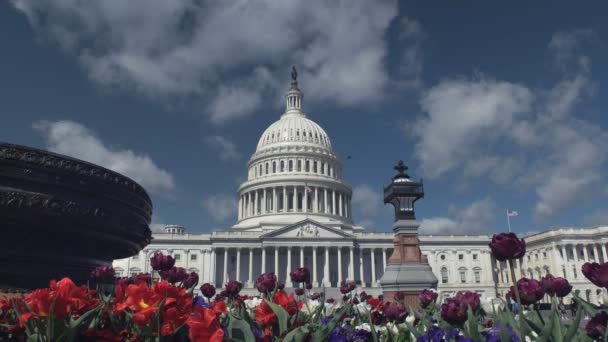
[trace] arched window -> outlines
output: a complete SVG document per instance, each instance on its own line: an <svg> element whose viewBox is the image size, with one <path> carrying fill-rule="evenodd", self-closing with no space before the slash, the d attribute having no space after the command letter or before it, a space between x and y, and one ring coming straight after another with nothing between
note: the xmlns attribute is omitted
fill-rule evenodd
<svg viewBox="0 0 608 342"><path fill-rule="evenodd" d="M259 166L259 175L262 176L263 174L263 168L261 163Z"/></svg>
<svg viewBox="0 0 608 342"><path fill-rule="evenodd" d="M474 270L474 279L475 283L481 283L481 268L479 267L475 267Z"/></svg>
<svg viewBox="0 0 608 342"><path fill-rule="evenodd" d="M301 160L297 160L297 172L301 172L301 165L302 167L301 163Z"/></svg>
<svg viewBox="0 0 608 342"><path fill-rule="evenodd" d="M291 160L289 160L288 165L288 171L291 172L293 171L293 161Z"/></svg>
<svg viewBox="0 0 608 342"><path fill-rule="evenodd" d="M442 267L441 270L441 275L442 283L448 283L448 272L446 267Z"/></svg>
<svg viewBox="0 0 608 342"><path fill-rule="evenodd" d="M269 172L269 165L268 161L265 165L265 174L267 175Z"/></svg>
<svg viewBox="0 0 608 342"><path fill-rule="evenodd" d="M317 161L314 161L313 164L313 173L317 173Z"/></svg>
<svg viewBox="0 0 608 342"><path fill-rule="evenodd" d="M124 270L121 268L118 267L114 268L116 276L118 277L122 277L123 275Z"/></svg>
<svg viewBox="0 0 608 342"><path fill-rule="evenodd" d="M310 172L310 161L308 160L306 160L305 165L305 172Z"/></svg>
<svg viewBox="0 0 608 342"><path fill-rule="evenodd" d="M129 269L130 276L133 276L138 274L141 273L141 269L140 269L136 267Z"/></svg>
<svg viewBox="0 0 608 342"><path fill-rule="evenodd" d="M285 172L285 167L284 162L282 159L280 162L280 172Z"/></svg>
<svg viewBox="0 0 608 342"><path fill-rule="evenodd" d="M272 173L276 173L276 161L273 161L272 166Z"/></svg>
<svg viewBox="0 0 608 342"><path fill-rule="evenodd" d="M445 255L441 255L440 258L441 260L445 260L446 258L446 256Z"/></svg>

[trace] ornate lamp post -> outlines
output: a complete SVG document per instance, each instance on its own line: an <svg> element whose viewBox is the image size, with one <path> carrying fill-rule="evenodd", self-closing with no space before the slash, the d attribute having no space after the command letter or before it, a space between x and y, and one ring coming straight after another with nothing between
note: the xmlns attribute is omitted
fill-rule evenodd
<svg viewBox="0 0 608 342"><path fill-rule="evenodd" d="M395 221L393 225L393 230L395 234L393 255L388 259L388 265L380 281L382 287L385 300L392 301L395 291L405 291L405 302L412 306L418 306L418 295L423 289L436 288L438 281L433 273L426 257L422 256L418 236L419 223L415 217L414 203L424 196L423 181L413 181L406 172L407 166L400 160L398 165L393 168L399 172L384 189L384 204L393 204L395 211Z"/></svg>

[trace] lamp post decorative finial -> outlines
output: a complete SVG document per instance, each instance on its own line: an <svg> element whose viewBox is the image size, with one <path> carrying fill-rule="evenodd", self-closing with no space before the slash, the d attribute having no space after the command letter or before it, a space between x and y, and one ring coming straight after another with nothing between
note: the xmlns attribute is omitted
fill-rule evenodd
<svg viewBox="0 0 608 342"><path fill-rule="evenodd" d="M399 160L398 164L393 168L397 171L398 171L400 176L405 176L408 178L410 177L404 172L407 171L409 169L402 160Z"/></svg>

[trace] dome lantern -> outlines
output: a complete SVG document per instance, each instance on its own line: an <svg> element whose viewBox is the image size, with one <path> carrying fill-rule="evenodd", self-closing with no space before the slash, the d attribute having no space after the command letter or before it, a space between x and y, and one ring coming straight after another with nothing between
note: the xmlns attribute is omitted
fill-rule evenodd
<svg viewBox="0 0 608 342"><path fill-rule="evenodd" d="M298 113L299 114L304 115L301 110L302 110L302 102L303 96L302 92L298 89L297 77L298 75L295 66L292 66L291 76L292 80L290 90L285 94L286 102L286 114Z"/></svg>

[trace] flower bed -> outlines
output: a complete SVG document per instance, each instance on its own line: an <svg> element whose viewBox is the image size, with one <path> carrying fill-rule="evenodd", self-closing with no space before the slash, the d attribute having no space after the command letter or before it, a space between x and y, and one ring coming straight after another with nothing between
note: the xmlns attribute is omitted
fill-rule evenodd
<svg viewBox="0 0 608 342"><path fill-rule="evenodd" d="M0 340L33 341L194 341L471 341L607 341L608 312L574 295L580 309L572 322L561 322L558 307L559 299L571 293L572 288L566 279L547 274L541 281L523 278L516 281L506 299L485 313L478 293L462 291L441 303L437 303L438 295L434 290L425 290L419 295L420 308L406 307L403 293L395 293L395 302L383 302L382 297L374 297L358 291L354 282L347 282L340 287L343 298L325 298L323 293L312 292L309 271L305 268L294 269L289 275L296 286L289 294L273 273L262 273L255 284L260 296L241 296L242 283L230 280L220 292L210 284L200 286L200 295L193 294L199 276L174 265L175 259L158 252L151 258L151 266L162 278L155 282L149 273L123 278L115 278L112 267L98 268L92 272L90 286L77 286L68 278L50 282L49 287L0 301ZM519 258L525 254L525 241L510 233L495 235L490 245L494 257L501 261ZM608 264L586 263L582 269L583 274L598 287L608 287ZM537 310L537 303L546 293L552 297L552 310L546 318ZM519 312L511 313L505 301L519 302ZM581 328L583 311L593 318Z"/></svg>

